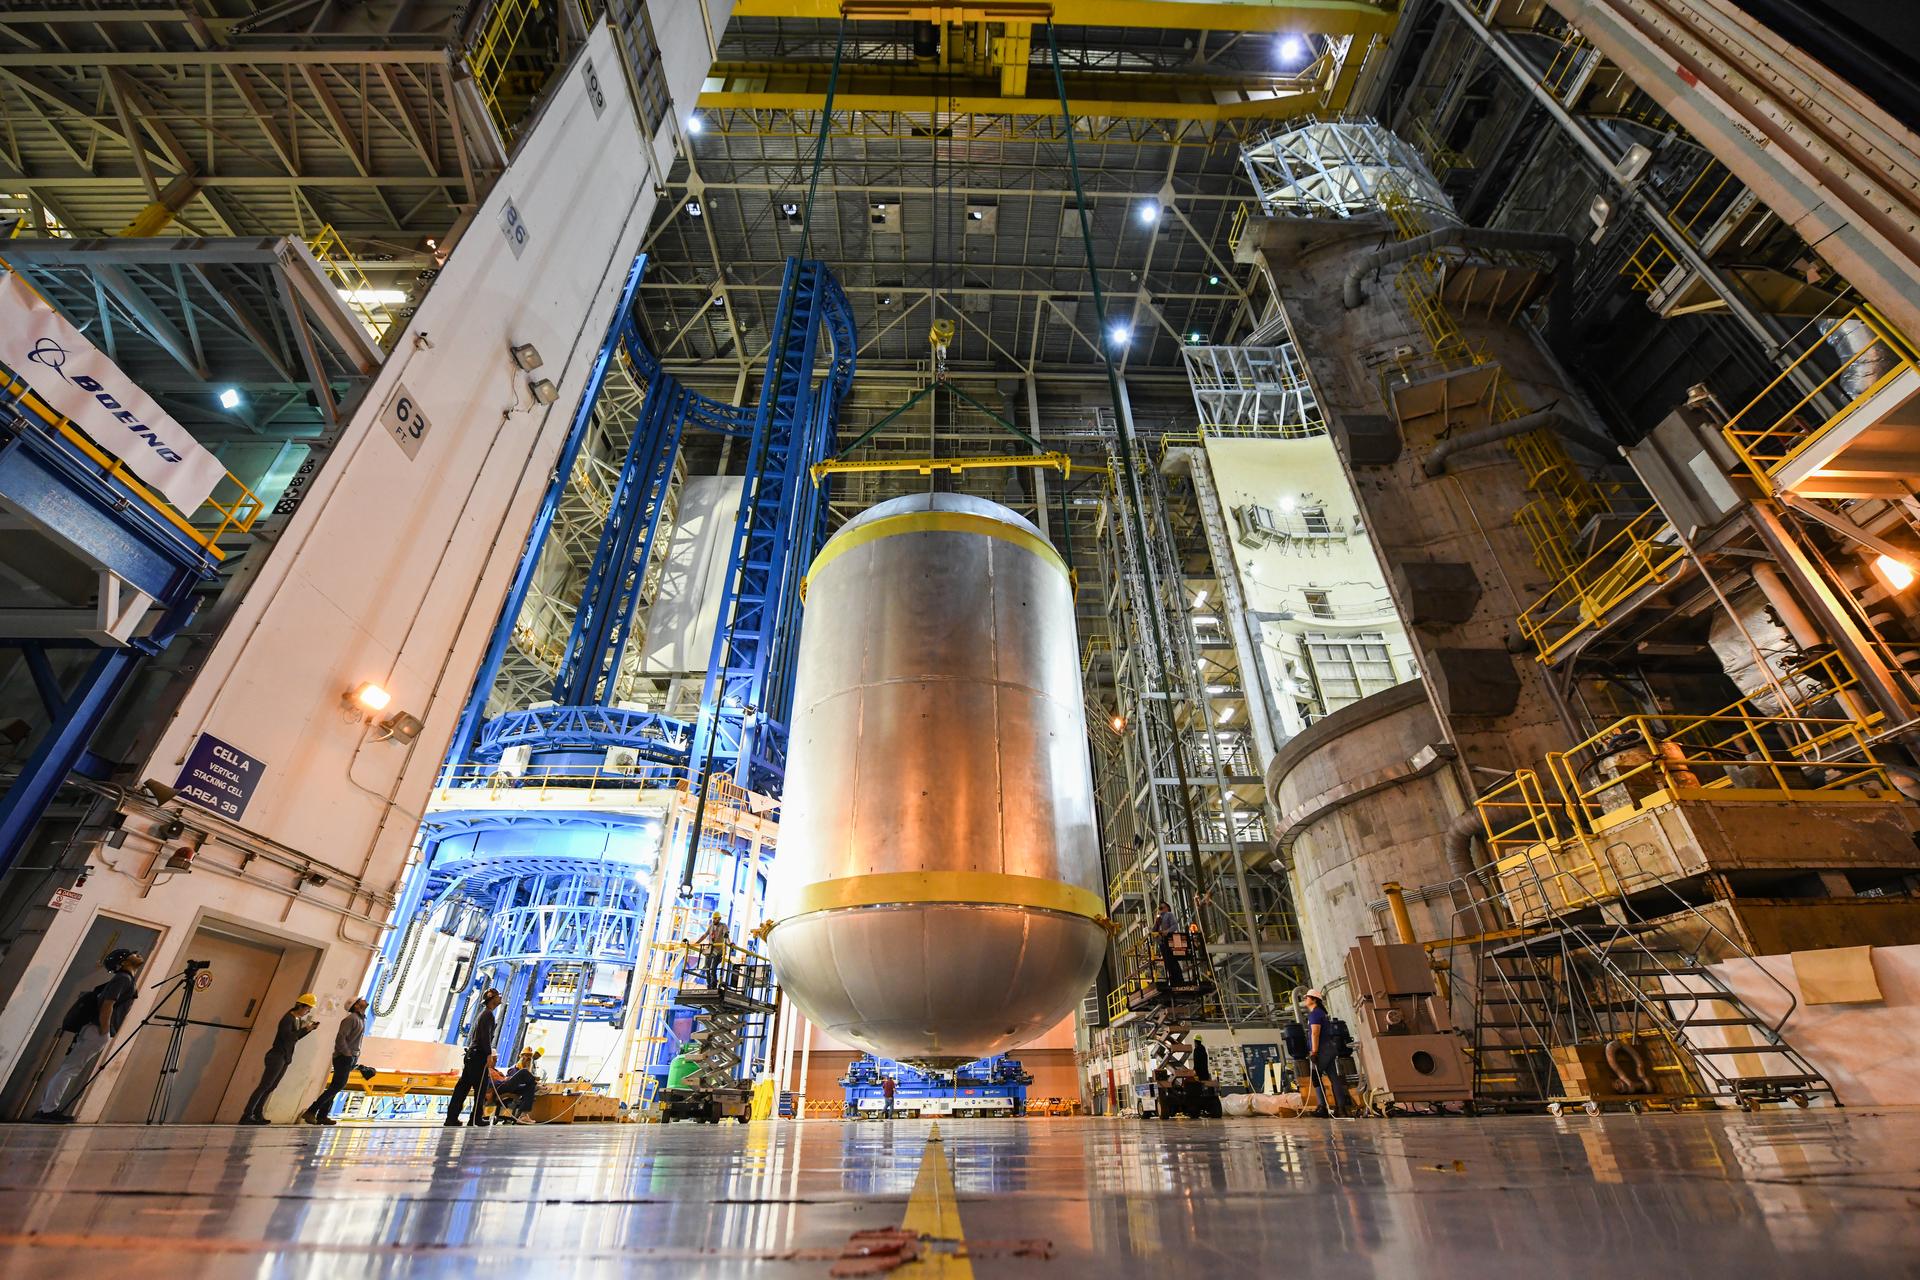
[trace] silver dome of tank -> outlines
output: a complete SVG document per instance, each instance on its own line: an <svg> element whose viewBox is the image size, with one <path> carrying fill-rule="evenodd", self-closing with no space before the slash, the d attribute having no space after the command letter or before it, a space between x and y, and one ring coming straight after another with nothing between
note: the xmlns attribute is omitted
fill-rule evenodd
<svg viewBox="0 0 1920 1280"><path fill-rule="evenodd" d="M999 504L966 495L931 494L890 500L849 521L824 548L809 571L768 944L780 982L799 1008L832 1037L890 1058L943 1068L1005 1051L1039 1036L1076 1006L1093 979L1105 945L1090 767L1071 592L1065 566L1034 525Z"/></svg>

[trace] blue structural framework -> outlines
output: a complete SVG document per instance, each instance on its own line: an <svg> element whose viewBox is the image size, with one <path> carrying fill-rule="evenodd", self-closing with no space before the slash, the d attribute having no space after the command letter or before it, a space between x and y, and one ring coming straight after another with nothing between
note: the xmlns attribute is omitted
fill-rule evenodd
<svg viewBox="0 0 1920 1280"><path fill-rule="evenodd" d="M12 866L69 773L105 778L111 767L88 751L93 735L142 659L162 651L189 620L197 604L196 588L217 576L219 555L155 506L150 498L90 456L29 397L24 383L0 369L0 501L50 543L91 570L151 598L150 623L120 643L82 627L48 625L31 634L0 635L0 645L21 651L49 722L15 780L0 797L0 871ZM55 649L83 650L85 660L63 681L53 658Z"/></svg>
<svg viewBox="0 0 1920 1280"><path fill-rule="evenodd" d="M694 819L675 903L648 901L669 837L660 813L617 803L617 794L676 789L702 806L722 786L779 797L800 609L799 578L826 536L826 494L808 481L808 467L832 452L838 412L854 373L855 336L846 297L823 263L788 260L778 332L757 406L723 405L682 386L655 358L635 305L645 257L634 263L456 731L443 783L454 795L472 788L475 804L439 804L423 825L421 846L371 982L375 1017L386 1016L429 928L475 942L475 965L456 1000L446 1036L457 1039L477 990L491 983L504 993L502 1058L533 1019L567 1022L561 1053L544 1061L557 1074L593 1064L571 1062L576 1028L595 1020L624 1027L634 1014L648 954L647 920L721 911L737 944L756 946L732 906L764 898L768 851L712 834ZM696 718L616 706L616 684L683 439L693 429L748 442L744 489L724 577L712 655ZM624 354L645 394L553 686L552 704L485 717L485 708L613 360ZM512 793L537 787L548 804L515 806ZM673 1046L661 1043L648 1069L663 1074ZM566 797L577 794L596 802L569 809ZM615 749L638 759L609 766Z"/></svg>
<svg viewBox="0 0 1920 1280"><path fill-rule="evenodd" d="M895 1110L903 1114L935 1109L942 1114L1024 1114L1031 1077L1014 1058L1002 1054L961 1066L951 1074L925 1071L897 1062L863 1054L852 1062L842 1080L847 1115L876 1113L884 1108L884 1078L895 1079Z"/></svg>

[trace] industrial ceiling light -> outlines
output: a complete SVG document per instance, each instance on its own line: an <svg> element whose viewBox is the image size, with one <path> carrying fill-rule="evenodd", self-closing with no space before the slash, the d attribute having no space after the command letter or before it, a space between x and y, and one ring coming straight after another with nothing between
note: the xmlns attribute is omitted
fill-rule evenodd
<svg viewBox="0 0 1920 1280"><path fill-rule="evenodd" d="M1204 335L1198 332L1189 333L1189 342L1194 345L1198 345L1204 343Z"/></svg>
<svg viewBox="0 0 1920 1280"><path fill-rule="evenodd" d="M686 206L686 210L689 217L694 218L699 218L703 216L703 209L701 205L698 201L689 201Z"/></svg>
<svg viewBox="0 0 1920 1280"><path fill-rule="evenodd" d="M1123 323L1116 323L1110 327L1109 334L1110 345L1117 348L1121 348L1128 345L1130 338L1130 327Z"/></svg>
<svg viewBox="0 0 1920 1280"><path fill-rule="evenodd" d="M1157 222L1161 211L1157 202L1141 205L1139 212L1139 217L1142 222L1149 225Z"/></svg>
<svg viewBox="0 0 1920 1280"><path fill-rule="evenodd" d="M392 697L391 693L379 684L372 682L363 682L344 696L350 706L365 713L376 713L385 709L391 701Z"/></svg>
<svg viewBox="0 0 1920 1280"><path fill-rule="evenodd" d="M1283 513L1291 513L1295 508L1296 503L1293 495L1283 495L1277 501L1277 507Z"/></svg>
<svg viewBox="0 0 1920 1280"><path fill-rule="evenodd" d="M1197 592L1193 602L1195 608L1203 607L1209 596L1209 590L1204 588Z"/></svg>
<svg viewBox="0 0 1920 1280"><path fill-rule="evenodd" d="M550 405L556 402L558 398L558 390L556 385L552 380L543 378L529 382L529 388L535 400L542 405Z"/></svg>
<svg viewBox="0 0 1920 1280"><path fill-rule="evenodd" d="M529 343L510 346L511 354L517 366L524 371L532 371L542 366L544 360L535 345Z"/></svg>
<svg viewBox="0 0 1920 1280"><path fill-rule="evenodd" d="M1117 734L1123 732L1127 726L1127 721L1125 716L1117 712L1110 717L1109 724L1112 731Z"/></svg>
<svg viewBox="0 0 1920 1280"><path fill-rule="evenodd" d="M1279 58L1286 64L1295 64L1302 60L1307 52L1306 42L1298 36L1290 35L1282 38L1278 47Z"/></svg>
<svg viewBox="0 0 1920 1280"><path fill-rule="evenodd" d="M353 289L341 288L336 290L339 297L344 301L360 306L393 306L407 301L407 292L399 289L366 287Z"/></svg>
<svg viewBox="0 0 1920 1280"><path fill-rule="evenodd" d="M1220 283L1220 277L1216 274L1209 274L1207 283L1211 286L1218 286Z"/></svg>
<svg viewBox="0 0 1920 1280"><path fill-rule="evenodd" d="M1915 571L1912 565L1888 555L1881 553L1874 562L1874 567L1893 592L1903 591L1915 581Z"/></svg>
<svg viewBox="0 0 1920 1280"><path fill-rule="evenodd" d="M222 409L233 410L237 408L241 402L241 396L236 387L224 387L218 394L218 401Z"/></svg>
<svg viewBox="0 0 1920 1280"><path fill-rule="evenodd" d="M1225 706L1219 715L1217 723L1223 725L1227 723L1234 715L1236 708L1232 705Z"/></svg>
<svg viewBox="0 0 1920 1280"><path fill-rule="evenodd" d="M689 134L697 135L702 133L704 129L704 121L696 114L689 117L687 123L687 130Z"/></svg>

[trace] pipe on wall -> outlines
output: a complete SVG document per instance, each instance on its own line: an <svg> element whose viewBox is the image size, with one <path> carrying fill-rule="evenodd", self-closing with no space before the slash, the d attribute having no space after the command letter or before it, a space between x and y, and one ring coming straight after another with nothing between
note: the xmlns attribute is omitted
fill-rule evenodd
<svg viewBox="0 0 1920 1280"><path fill-rule="evenodd" d="M1456 454L1538 430L1549 430L1605 456L1617 454L1617 445L1552 406L1515 419L1449 437L1433 449L1423 461L1424 473L1431 478L1446 474L1449 457Z"/></svg>
<svg viewBox="0 0 1920 1280"><path fill-rule="evenodd" d="M1552 253L1555 259L1549 303L1549 345L1559 348L1570 309L1574 242L1564 235L1452 225L1408 240L1386 244L1357 260L1348 271L1343 282L1343 305L1351 311L1368 301L1361 282L1369 272L1418 257L1438 249L1453 248Z"/></svg>

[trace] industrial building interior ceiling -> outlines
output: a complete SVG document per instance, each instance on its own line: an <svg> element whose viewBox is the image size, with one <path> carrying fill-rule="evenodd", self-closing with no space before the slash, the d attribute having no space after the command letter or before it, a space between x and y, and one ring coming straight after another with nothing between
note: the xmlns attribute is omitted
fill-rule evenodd
<svg viewBox="0 0 1920 1280"><path fill-rule="evenodd" d="M172 4L0 5L0 1269L21 1275L464 1274L1010 1275L1264 1270L1609 1275L1654 1259L1696 1275L1913 1274L1920 994L1920 13L1870 0L188 0Z"/></svg>

